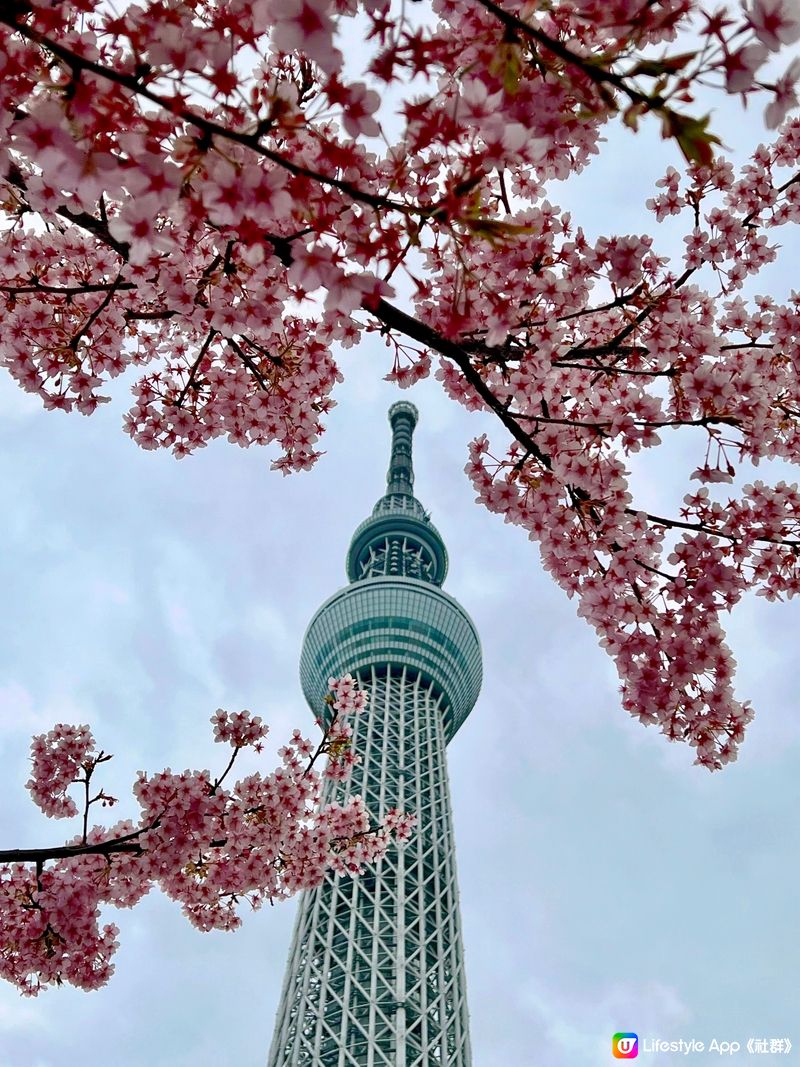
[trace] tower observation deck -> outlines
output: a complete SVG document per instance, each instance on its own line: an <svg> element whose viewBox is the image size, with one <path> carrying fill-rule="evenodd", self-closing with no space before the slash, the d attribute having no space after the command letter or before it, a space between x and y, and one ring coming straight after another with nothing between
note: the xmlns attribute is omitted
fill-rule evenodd
<svg viewBox="0 0 800 1067"><path fill-rule="evenodd" d="M417 815L416 829L405 847L392 848L374 869L357 878L336 874L301 898L268 1065L277 1067L470 1067L471 1060L453 836L445 748L477 701L482 675L480 643L473 622L457 602L441 590L448 564L444 542L413 492L412 435L419 415L412 403L398 402L389 409L392 442L386 492L353 534L347 557L348 585L328 599L315 614L305 635L299 668L304 695L316 716L324 706L329 678L351 673L369 693L367 708L353 718L353 748L361 757L344 782L325 782L326 800L361 794L371 815L380 822L386 809L396 807Z"/></svg>

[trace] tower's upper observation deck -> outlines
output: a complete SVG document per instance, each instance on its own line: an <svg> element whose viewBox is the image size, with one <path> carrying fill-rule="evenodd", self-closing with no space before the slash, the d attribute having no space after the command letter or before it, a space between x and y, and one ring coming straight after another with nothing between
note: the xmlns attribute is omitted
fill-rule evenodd
<svg viewBox="0 0 800 1067"><path fill-rule="evenodd" d="M443 540L413 492L412 435L419 417L415 405L398 401L389 410L392 438L386 493L377 502L370 517L356 528L347 554L347 572L351 584L334 595L318 610L306 631L300 665L301 683L310 707L318 714L328 689L328 678L386 664L420 670L443 693L446 736L449 741L474 706L482 680L481 646L472 620L458 603L439 588L446 577L448 562Z"/></svg>

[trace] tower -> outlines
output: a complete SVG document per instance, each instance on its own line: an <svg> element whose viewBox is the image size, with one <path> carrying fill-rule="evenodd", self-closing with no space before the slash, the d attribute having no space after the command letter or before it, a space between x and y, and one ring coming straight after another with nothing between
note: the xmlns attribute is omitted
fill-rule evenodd
<svg viewBox="0 0 800 1067"><path fill-rule="evenodd" d="M326 782L326 800L360 793L377 821L390 806L417 814L417 827L405 847L393 847L374 869L355 879L337 874L301 897L268 1065L277 1067L470 1067L471 1060L453 835L446 764L446 747L477 701L482 675L480 643L473 623L459 604L440 589L448 568L444 542L413 492L412 437L419 413L411 403L399 402L390 407L392 442L386 492L353 535L347 557L348 585L328 599L313 617L304 638L300 670L303 693L316 714L323 707L329 678L351 673L369 693L368 707L352 720L354 749L361 757L344 782Z"/></svg>

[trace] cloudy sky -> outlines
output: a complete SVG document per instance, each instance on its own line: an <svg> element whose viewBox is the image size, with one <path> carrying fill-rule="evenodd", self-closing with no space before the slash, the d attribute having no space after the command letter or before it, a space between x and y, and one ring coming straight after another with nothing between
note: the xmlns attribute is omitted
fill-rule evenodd
<svg viewBox="0 0 800 1067"><path fill-rule="evenodd" d="M799 1051L776 1062L800 1062L797 905L800 738L797 639L800 607L749 599L735 610L729 630L739 662L738 694L752 699L758 711L738 763L713 776L691 765L691 753L628 719L619 709L616 675L574 607L548 579L524 534L476 506L463 470L468 439L486 430L500 443L490 419L461 411L426 381L406 395L422 412L415 438L416 490L447 542L452 565L445 588L471 612L483 641L485 681L478 705L449 750L475 1067L596 1067L611 1062L610 1037L618 1029L650 1038L746 1041L749 1037L790 1038ZM222 750L212 743L208 718L217 707L252 709L272 724L272 756L289 731L312 721L298 688L297 667L304 628L318 605L345 582L344 556L351 533L383 491L389 440L386 410L400 392L385 382L386 352L375 339L341 358L346 377L323 444L328 451L313 472L285 478L269 470L270 455L218 442L187 461L140 451L120 431L125 391L92 418L44 413L5 378L0 379L0 587L4 591L0 651L1 842L9 847L61 842L71 830L38 814L25 792L30 736L60 721L90 723L100 746L115 754L106 779L131 814L130 785L137 769L217 767ZM249 915L238 934L196 933L172 903L155 893L133 911L112 914L121 929L116 975L106 989L86 995L68 987L24 1001L10 987L0 988L0 1067L260 1067L266 1059L294 915L293 903ZM672 156L652 132L613 137L605 157L569 191L554 190L553 198L573 207L590 233L644 231L652 224L637 209ZM698 441L685 440L635 470L642 505L664 514L679 503ZM785 293L793 282L787 257L757 289ZM751 136L725 114L718 119L729 143ZM687 1059L668 1054L640 1055L643 1064L667 1067ZM717 1055L690 1056L692 1067L720 1062ZM662 228L661 248L680 244Z"/></svg>

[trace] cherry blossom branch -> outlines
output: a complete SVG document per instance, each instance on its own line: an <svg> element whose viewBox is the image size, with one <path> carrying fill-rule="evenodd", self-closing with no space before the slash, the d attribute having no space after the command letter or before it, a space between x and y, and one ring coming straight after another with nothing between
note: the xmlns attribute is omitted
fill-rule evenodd
<svg viewBox="0 0 800 1067"><path fill-rule="evenodd" d="M546 467L550 466L550 459L539 447L534 438L523 429L513 417L509 415L505 406L494 394L474 368L469 354L463 347L444 337L432 328L381 298L377 303L367 302L364 307L390 328L396 329L427 347L452 360L458 367L474 390L520 443Z"/></svg>
<svg viewBox="0 0 800 1067"><path fill-rule="evenodd" d="M88 855L106 855L118 852L134 852L140 855L145 849L137 840L142 836L158 829L169 805L151 822L122 836L88 843L88 814L91 804L97 800L114 801L101 792L94 799L89 798L90 781L96 767L113 758L101 751L97 756L85 760L80 766L84 773L83 777L74 778L75 783L83 785L85 794L83 814L82 844L27 849L0 849L0 863L33 862L39 864L52 860ZM329 755L335 766L349 746L348 728L341 717L364 708L365 694L352 688L352 681L348 677L333 684L343 692L341 697L329 696L325 702L334 710L328 720L317 720L323 731L321 740L305 765L303 778L311 776L315 764L322 755ZM230 740L233 750L227 765L208 790L210 796L216 794L231 770L241 750L250 745L260 750L260 742L266 731L259 718L251 719L246 712L232 718L225 713L219 712L211 719L216 725L217 740ZM227 840L211 841L213 847L223 847ZM35 798L42 796L37 785L33 790ZM300 737L299 731L295 731L293 742L297 743ZM347 683L351 686L349 691L342 689ZM38 770L37 775L49 772ZM51 786L45 785L45 793Z"/></svg>
<svg viewBox="0 0 800 1067"><path fill-rule="evenodd" d="M268 384L262 373L252 359L233 338L229 337L227 341L228 346L232 349L254 376L260 388L267 392Z"/></svg>
<svg viewBox="0 0 800 1067"><path fill-rule="evenodd" d="M209 348L217 334L215 330L210 329L202 345L195 360L190 368L186 381L180 393L175 402L175 406L180 408L184 402L187 394L194 382L196 374L204 359Z"/></svg>
<svg viewBox="0 0 800 1067"><path fill-rule="evenodd" d="M638 286L630 292L621 294L604 304L588 307L569 313L557 316L557 320L561 322L570 321L579 318L596 314L626 306L635 302L644 291L644 284ZM530 326L544 326L546 321L530 322Z"/></svg>
<svg viewBox="0 0 800 1067"><path fill-rule="evenodd" d="M631 421L633 425L644 427L650 427L654 429L676 427L707 427L718 423L741 428L741 421L738 417L721 414L715 414L692 419L654 420L633 418ZM548 417L544 415L519 412L506 409L509 415L516 419L521 419L539 424L560 425L571 427L577 430L584 429L600 430L616 424L611 420L599 420L585 421L578 419L558 418Z"/></svg>
<svg viewBox="0 0 800 1067"><path fill-rule="evenodd" d="M108 230L107 220L98 219L87 211L76 211L62 204L56 210L56 214L73 224L90 233L118 253L123 260L127 260L129 248L127 243L116 240ZM23 194L27 194L28 190L22 173L16 165L12 164L5 175L6 180ZM0 11L0 25L5 21Z"/></svg>
<svg viewBox="0 0 800 1067"><path fill-rule="evenodd" d="M742 533L735 534L720 528L703 523L694 523L655 515L648 512L644 512L648 522L667 528L685 529L723 538L739 544L744 538ZM763 534L754 533L750 535L754 541L763 542L791 548L800 548L800 540L794 540L790 538L778 538ZM641 513L638 509L626 508L625 513L633 517Z"/></svg>
<svg viewBox="0 0 800 1067"><path fill-rule="evenodd" d="M625 340L651 316L666 296L678 291L695 272L697 268L686 268L676 280L670 281L669 288L659 294L632 320L628 323L617 333L603 344L594 346L587 345L572 350L581 356L589 355L594 356L610 355L619 350L620 343Z"/></svg>
<svg viewBox="0 0 800 1067"><path fill-rule="evenodd" d="M617 110L617 106L607 87L612 87L626 96L632 102L624 121L635 128L639 113L653 111L662 117L662 135L674 137L688 161L711 162L712 156L711 144L720 144L719 139L706 130L708 119L697 119L679 113L667 105L667 98L661 94L667 75L679 72L696 56L695 52L661 59L640 62L628 74L618 74L606 67L597 59L589 59L578 54L558 40L490 0L476 0L484 9L495 15L508 31L522 34L569 65L578 69L598 88L605 105ZM627 79L638 72L661 76L654 93L648 94L642 92L629 83Z"/></svg>
<svg viewBox="0 0 800 1067"><path fill-rule="evenodd" d="M214 782L210 789L212 795L216 793L221 785L232 769L242 746L238 745L234 745L232 753L226 766L218 778Z"/></svg>
<svg viewBox="0 0 800 1067"><path fill-rule="evenodd" d="M665 377L672 378L678 373L674 368L659 371L655 370L644 370L627 367L611 366L600 364L583 364L564 359L552 361L552 367L562 367L577 370L585 370L596 374L627 375L651 378Z"/></svg>
<svg viewBox="0 0 800 1067"><path fill-rule="evenodd" d="M15 295L40 293L50 295L61 295L70 297L99 292L113 292L137 289L135 283L116 280L110 283L88 283L84 285L63 287L47 285L39 283L23 286L0 284L0 291Z"/></svg>
<svg viewBox="0 0 800 1067"><path fill-rule="evenodd" d="M123 837L96 843L76 845L52 846L28 849L0 849L0 864L13 863L30 863L41 864L58 859L67 859L90 855L100 855L105 856L117 853L132 853L140 856L144 850L136 840L153 827L139 829Z"/></svg>
<svg viewBox="0 0 800 1067"><path fill-rule="evenodd" d="M340 714L341 709L335 697L329 694L325 701L328 709L328 717L317 721L318 725L324 727L323 735L315 750L308 761L305 772L305 776L309 776L312 772L315 764L323 755L328 755L336 762L350 749L350 735L343 726Z"/></svg>
<svg viewBox="0 0 800 1067"><path fill-rule="evenodd" d="M319 884L330 870L355 875L386 852L390 838L400 841L409 835L415 819L391 808L383 813L381 822L372 821L360 797L321 803L322 777L312 769L314 747L297 729L281 752L282 764L272 775L251 774L224 790L222 784L244 746L260 751L267 727L247 712L231 715L220 710L213 717L215 740L232 745L233 752L223 773L212 783L207 772L140 774L133 790L143 810L139 828L126 821L108 829L86 827L89 805L105 797L102 792L90 800L89 783L97 766L111 757L94 753L94 741L87 727L58 726L33 740L33 774L28 786L36 803L50 816L77 815L76 805L66 792L73 784L85 787L82 842L57 847L0 850L0 975L31 995L47 985L68 982L86 990L103 985L114 971L110 959L117 947L115 926L97 927L100 903L131 907L155 884L181 903L188 920L201 929L234 929L241 921L235 909L242 899L255 907ZM323 776L332 781L344 779L357 758L349 746L352 732L345 719L364 708L367 695L348 676L331 682L332 719L323 729L323 743L330 759Z"/></svg>
<svg viewBox="0 0 800 1067"><path fill-rule="evenodd" d="M258 134L247 134L234 130L181 105L179 96L172 100L152 91L134 76L122 73L79 54L39 32L18 22L11 15L0 12L0 23L48 51L67 65L74 72L85 70L106 79L159 106L170 114L196 127L209 137L217 137L250 149L296 177L304 177L339 190L352 200L375 208L393 210L405 214L413 213L413 209L402 202L361 190L345 180L321 173L293 161L263 145Z"/></svg>
<svg viewBox="0 0 800 1067"><path fill-rule="evenodd" d="M574 52L558 40L551 37L543 31L504 9L491 0L477 0L478 4L496 16L499 21L508 29L518 31L536 42L566 63L579 69L592 81L598 85L609 84L625 94L633 103L646 104L648 108L661 107L664 102L660 97L649 97L625 83L624 77L598 65L596 61L590 61Z"/></svg>
<svg viewBox="0 0 800 1067"><path fill-rule="evenodd" d="M76 333L70 338L69 345L72 350L76 353L81 338L85 336L103 312L109 305L117 291L123 276L119 274L100 303L88 317L86 321Z"/></svg>

